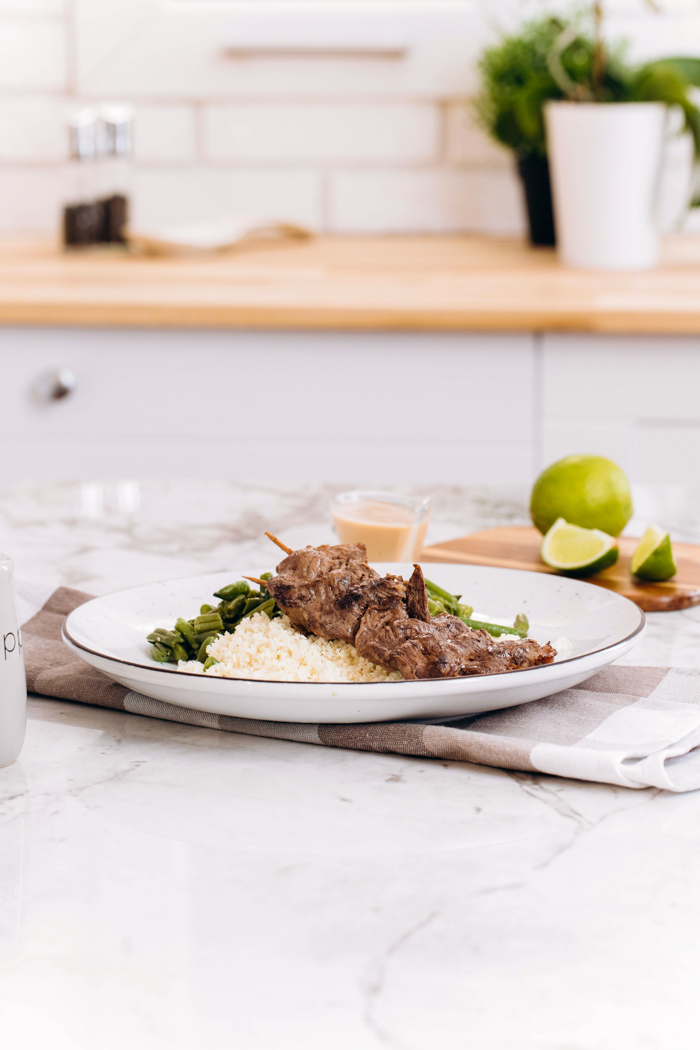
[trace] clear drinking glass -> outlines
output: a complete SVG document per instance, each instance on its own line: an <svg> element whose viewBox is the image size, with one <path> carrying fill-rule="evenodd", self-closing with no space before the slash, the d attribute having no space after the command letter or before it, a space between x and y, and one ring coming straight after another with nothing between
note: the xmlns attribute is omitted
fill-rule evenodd
<svg viewBox="0 0 700 1050"><path fill-rule="evenodd" d="M340 541L344 543L365 543L369 561L411 561L418 557L423 546L428 523L432 496L416 497L371 490L355 490L342 493L335 497L332 504L332 511L335 528Z"/></svg>
<svg viewBox="0 0 700 1050"><path fill-rule="evenodd" d="M10 765L19 755L24 739L26 724L26 682L20 629L14 597L13 580L13 563L7 556L0 554L0 767Z"/></svg>

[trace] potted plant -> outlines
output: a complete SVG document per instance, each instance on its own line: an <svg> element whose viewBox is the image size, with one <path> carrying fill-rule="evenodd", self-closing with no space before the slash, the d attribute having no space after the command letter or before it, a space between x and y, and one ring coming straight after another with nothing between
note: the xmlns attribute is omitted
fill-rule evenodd
<svg viewBox="0 0 700 1050"><path fill-rule="evenodd" d="M535 245L554 245L555 235L549 169L542 104L547 99L559 99L566 97L552 75L548 62L550 53L566 27L566 23L558 18L548 16L527 22L518 33L504 36L497 45L486 50L479 61L480 89L474 101L474 108L477 121L491 137L514 152L524 191L531 243ZM562 54L562 61L566 63L568 55Z"/></svg>
<svg viewBox="0 0 700 1050"><path fill-rule="evenodd" d="M656 207L669 109L677 106L684 115L684 128L693 138L696 161L700 153L700 112L691 98L691 85L698 82L700 59L669 58L634 67L625 62L620 51L612 51L603 39L601 3L592 5L594 45L590 64L575 78L560 59L578 35L576 25L567 25L550 51L548 66L564 97L559 101L547 100L545 110L560 254L565 263L584 268L630 270L652 267L658 260L659 234Z"/></svg>
<svg viewBox="0 0 700 1050"><path fill-rule="evenodd" d="M532 218L530 176L536 158L543 173L546 159L550 162L560 255L571 265L599 268L634 269L653 265L658 254L658 234L654 213L654 198L660 171L668 108L679 106L684 116L684 127L693 137L696 160L700 155L700 114L691 97L691 85L700 84L700 59L670 58L634 67L625 62L621 48L610 48L603 39L601 4L590 6L591 32L581 29L581 22L550 17L527 23L518 35L504 38L496 48L489 49L481 59L482 88L475 102L479 122L499 141L515 150L526 194L533 243L542 243Z"/></svg>

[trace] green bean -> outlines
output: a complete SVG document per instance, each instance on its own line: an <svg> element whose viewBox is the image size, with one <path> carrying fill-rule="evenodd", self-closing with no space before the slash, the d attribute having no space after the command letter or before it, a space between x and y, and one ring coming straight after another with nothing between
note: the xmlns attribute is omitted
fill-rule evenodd
<svg viewBox="0 0 700 1050"><path fill-rule="evenodd" d="M161 642L157 642L152 646L151 653L152 657L159 663L163 663L168 662L173 663L177 663L177 658L174 654L173 649L167 645Z"/></svg>
<svg viewBox="0 0 700 1050"><path fill-rule="evenodd" d="M464 622L471 628L475 630L485 630L494 637L498 637L503 634L516 634L521 638L526 638L527 631L514 626L499 625L465 618Z"/></svg>
<svg viewBox="0 0 700 1050"><path fill-rule="evenodd" d="M430 596L440 601L443 605L446 611L456 614L458 604L458 600L457 596L451 594L432 582L426 579L425 582L426 588Z"/></svg>
<svg viewBox="0 0 700 1050"><path fill-rule="evenodd" d="M222 600L229 601L240 595L248 595L251 589L249 585L246 581L240 581L224 586L213 594Z"/></svg>
<svg viewBox="0 0 700 1050"><path fill-rule="evenodd" d="M246 604L246 596L240 595L230 602L223 602L223 608L220 614L224 621L237 621L242 614Z"/></svg>
<svg viewBox="0 0 700 1050"><path fill-rule="evenodd" d="M181 644L183 639L178 631L171 631L157 627L151 634L147 636L147 640L153 642L160 642L170 648L175 644Z"/></svg>
<svg viewBox="0 0 700 1050"><path fill-rule="evenodd" d="M523 630L527 636L529 629L529 621L526 615L521 613L516 616L514 623L514 630L518 631Z"/></svg>
<svg viewBox="0 0 700 1050"><path fill-rule="evenodd" d="M195 633L218 631L223 630L223 622L219 613L215 611L201 614L195 618L194 627Z"/></svg>
<svg viewBox="0 0 700 1050"><path fill-rule="evenodd" d="M200 662L205 662L207 655L207 646L218 636L215 634L210 634L202 641L196 659Z"/></svg>
<svg viewBox="0 0 700 1050"><path fill-rule="evenodd" d="M203 666L203 670L206 671L211 667L219 663L217 659L210 655L205 661Z"/></svg>
<svg viewBox="0 0 700 1050"><path fill-rule="evenodd" d="M263 582L269 580L273 574L268 572L261 577L260 589L254 591L246 581L239 581L225 586L215 593L220 600L219 605L203 604L198 615L188 620L179 617L173 630L158 627L148 635L148 641L152 643L151 656L160 663L184 661L196 659L210 667L217 661L207 656L207 649L213 639L225 631L233 632L243 616L249 616L259 611L264 612L271 618L282 615Z"/></svg>
<svg viewBox="0 0 700 1050"><path fill-rule="evenodd" d="M169 662L171 658L172 652L170 649L159 642L156 642L151 649L151 657L158 662L161 663Z"/></svg>
<svg viewBox="0 0 700 1050"><path fill-rule="evenodd" d="M266 582L272 578L274 574L271 572L266 572L262 574L261 573L260 579L261 579Z"/></svg>
<svg viewBox="0 0 700 1050"><path fill-rule="evenodd" d="M265 613L272 619L272 612L275 605L275 600L272 598L245 613L243 619L251 616L256 612Z"/></svg>
<svg viewBox="0 0 700 1050"><path fill-rule="evenodd" d="M194 649L195 653L198 652L199 648L204 640L212 636L218 636L221 632L211 630L197 633L194 636Z"/></svg>
<svg viewBox="0 0 700 1050"><path fill-rule="evenodd" d="M425 581L426 589L434 594L434 596L440 599L445 600L450 603L454 603L457 599L457 597L449 592L440 587L432 581L426 578Z"/></svg>
<svg viewBox="0 0 700 1050"><path fill-rule="evenodd" d="M472 607L459 603L455 603L454 611L451 609L446 609L442 601L433 597L428 594L428 607L432 617L448 612L456 616L464 622L467 622L473 611Z"/></svg>
<svg viewBox="0 0 700 1050"><path fill-rule="evenodd" d="M195 633L193 625L181 618L178 618L175 626L177 631L179 632L191 648L195 649L194 635Z"/></svg>

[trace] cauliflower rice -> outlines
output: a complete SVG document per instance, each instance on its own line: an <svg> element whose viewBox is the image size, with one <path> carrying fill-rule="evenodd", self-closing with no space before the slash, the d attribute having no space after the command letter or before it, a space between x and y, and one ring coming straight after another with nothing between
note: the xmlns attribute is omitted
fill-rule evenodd
<svg viewBox="0 0 700 1050"><path fill-rule="evenodd" d="M360 656L352 644L336 640L331 641L314 636L304 636L293 629L287 615L272 620L264 613L257 613L238 624L233 634L225 633L214 640L206 652L220 662L203 672L209 676L297 682L328 682L332 683L402 681L402 675L387 670ZM202 673L202 664L196 661L179 661L178 670L193 673Z"/></svg>

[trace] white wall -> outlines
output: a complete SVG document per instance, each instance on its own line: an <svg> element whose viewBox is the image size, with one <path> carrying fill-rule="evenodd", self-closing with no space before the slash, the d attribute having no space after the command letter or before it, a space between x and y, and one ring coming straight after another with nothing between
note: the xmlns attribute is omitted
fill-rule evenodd
<svg viewBox="0 0 700 1050"><path fill-rule="evenodd" d="M183 89L175 72L152 78L163 55L154 48L147 78L133 55L148 31L146 13L155 9L152 0L0 0L0 231L55 231L64 183L65 113L77 105L109 96L99 84L109 84L111 97L130 98L136 105L134 195L135 220L146 222L186 220L242 210L278 214L330 232L482 230L504 234L522 229L522 206L509 155L488 141L471 123L467 102L474 56L502 25L544 6L535 0L451 0L474 19L465 48L463 88L446 90L407 83L399 93L368 89L359 68L354 83L342 59L324 64L329 91L287 88L283 77L276 81L274 62L264 91L224 87L203 68L196 88L191 75ZM667 0L663 16L650 15L641 0L609 0L613 31L627 33L640 55L660 50L700 53L700 11L695 0ZM168 0L176 19L184 11L213 9L208 0ZM682 159L672 175L676 198L684 190ZM335 0L315 0L319 12L330 10ZM387 8L404 0L383 0ZM102 70L115 75L100 80Z"/></svg>

